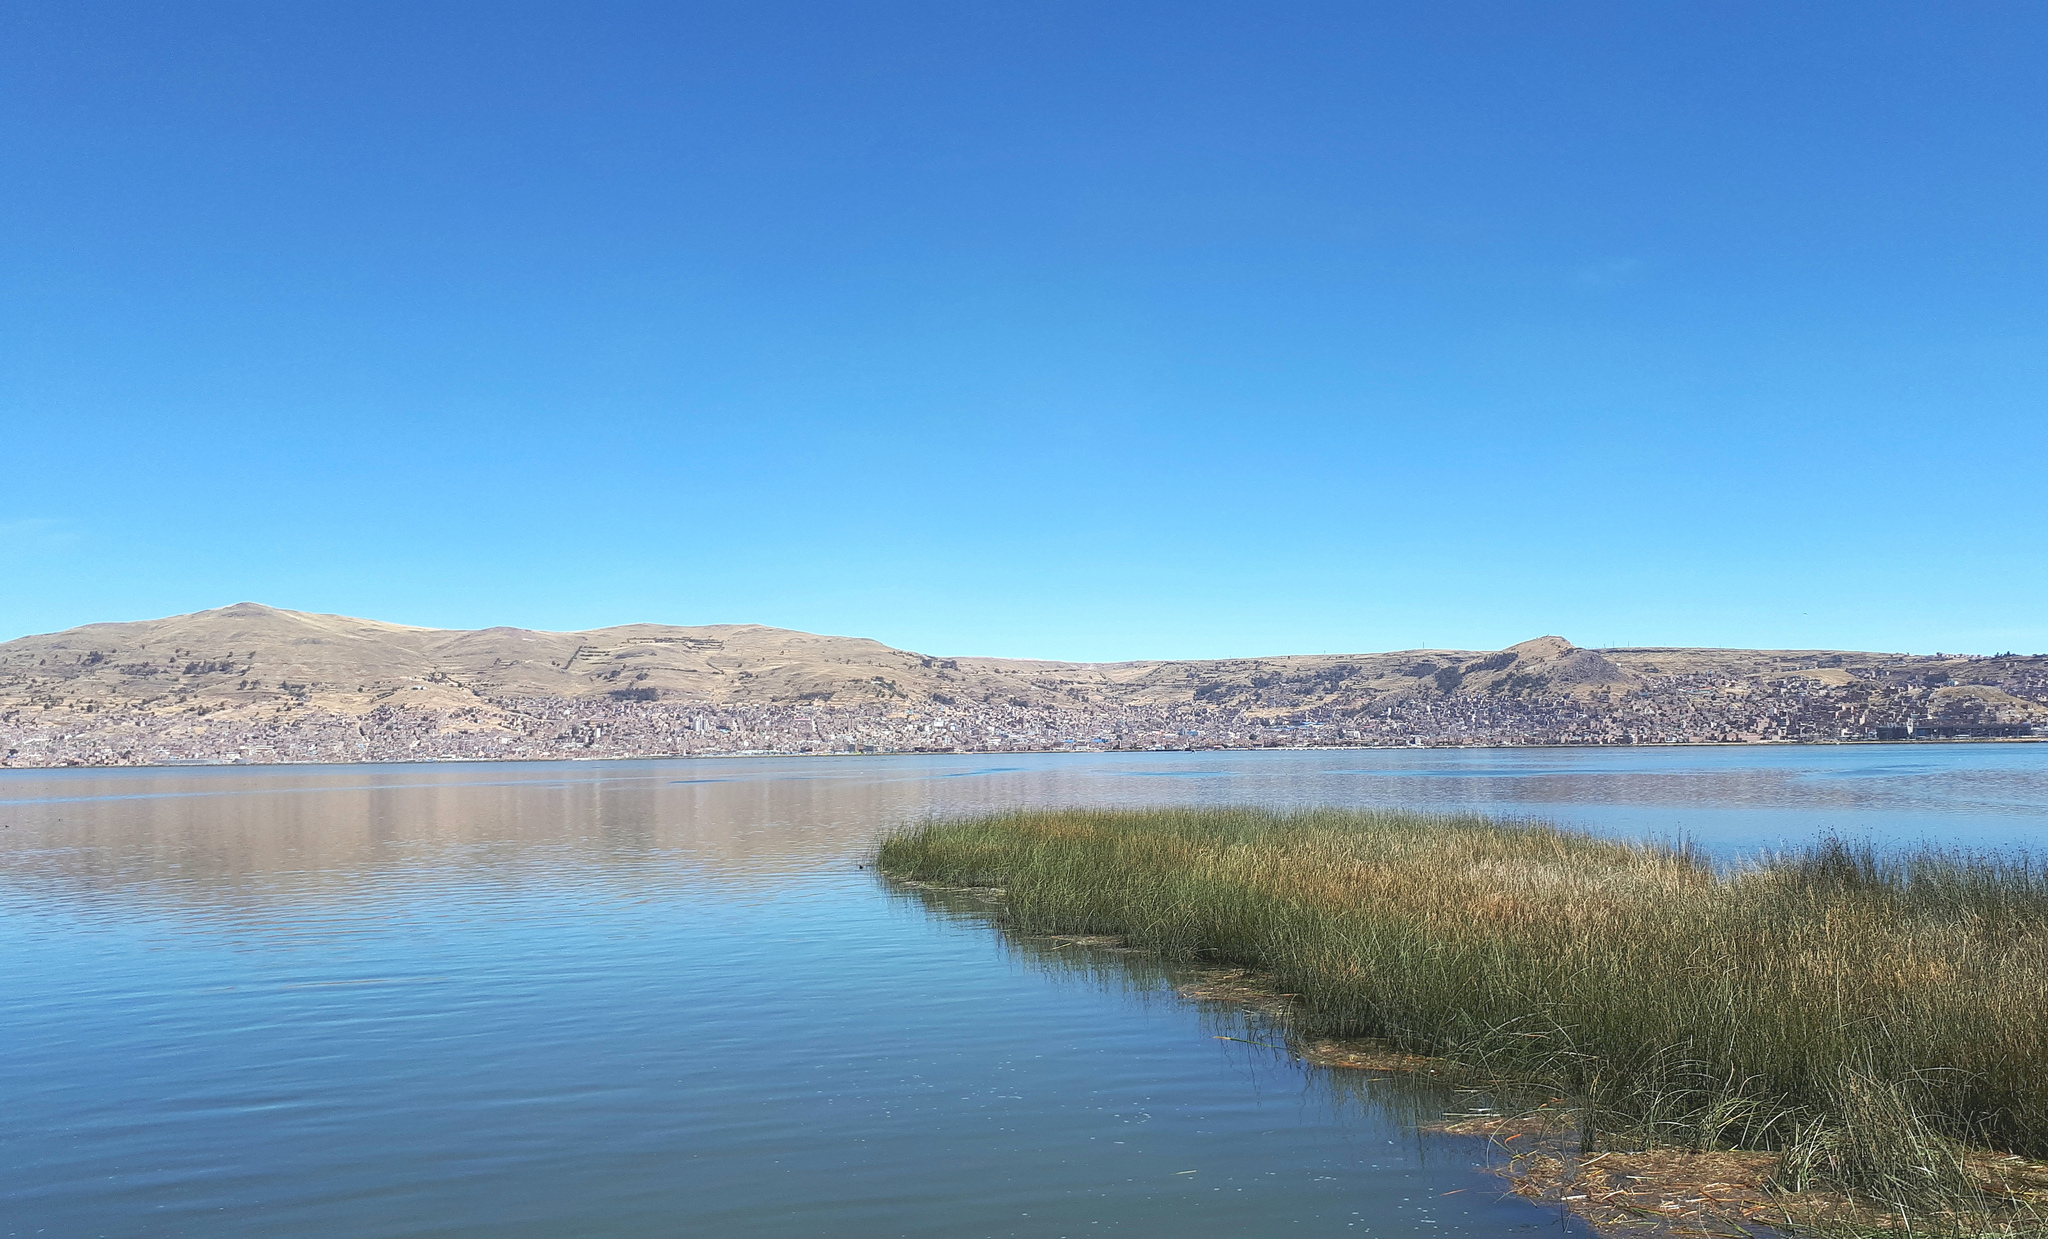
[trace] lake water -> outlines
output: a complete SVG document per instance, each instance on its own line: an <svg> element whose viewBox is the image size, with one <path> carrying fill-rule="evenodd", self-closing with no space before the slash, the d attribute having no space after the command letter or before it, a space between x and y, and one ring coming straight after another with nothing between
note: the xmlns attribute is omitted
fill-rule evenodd
<svg viewBox="0 0 2048 1239"><path fill-rule="evenodd" d="M1036 950L858 869L879 830L929 814L1003 805L1207 803L1393 805L1546 817L1612 833L1691 837L1727 858L1833 832L2004 848L2048 841L2048 744L1752 749L1516 750L878 758L0 772L0 1236L807 1236L1498 1235L1576 1227L1502 1192L1469 1144L1417 1134L1416 1121L1456 1099L1366 1087L1239 1041L1226 1016L1175 997L1171 976L1124 957Z"/></svg>

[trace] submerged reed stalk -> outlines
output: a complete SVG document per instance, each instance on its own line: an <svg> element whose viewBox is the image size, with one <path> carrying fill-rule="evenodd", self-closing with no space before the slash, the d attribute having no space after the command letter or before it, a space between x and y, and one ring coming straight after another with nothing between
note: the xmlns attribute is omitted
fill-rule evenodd
<svg viewBox="0 0 2048 1239"><path fill-rule="evenodd" d="M1157 809L1140 811L1024 811L922 824L885 840L878 861L886 873L946 885L1004 887L1004 919L1022 932L1115 935L1168 956L1257 967L1300 998L1298 1032L1381 1038L1407 1050L1451 1059L1494 1084L1524 1084L1573 1099L1589 1146L1783 1149L1787 1176L1820 1176L1906 1208L1937 1207L1966 1189L1958 1152L1966 1145L2048 1155L2048 875L2029 861L1923 851L1892 857L1834 842L1723 874L1682 849L1607 840L1544 825L1392 812Z"/></svg>

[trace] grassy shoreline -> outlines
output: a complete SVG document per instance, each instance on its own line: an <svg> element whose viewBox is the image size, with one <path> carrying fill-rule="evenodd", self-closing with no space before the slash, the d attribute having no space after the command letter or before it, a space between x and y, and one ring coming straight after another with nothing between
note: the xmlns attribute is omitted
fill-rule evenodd
<svg viewBox="0 0 2048 1239"><path fill-rule="evenodd" d="M1898 1210L1925 1216L1998 1206L1973 1147L2040 1158L2048 1149L2048 873L2027 860L1920 851L1891 858L1833 842L1724 873L1682 850L1474 817L1378 812L1161 809L1026 811L926 823L885 839L876 858L884 872L925 882L1004 889L1000 919L1020 932L1111 935L1166 957L1255 968L1295 998L1290 1023L1301 1036L1367 1037L1448 1062L1495 1087L1569 1099L1582 1151L1658 1148L1771 1151L1783 1187L1827 1183Z"/></svg>

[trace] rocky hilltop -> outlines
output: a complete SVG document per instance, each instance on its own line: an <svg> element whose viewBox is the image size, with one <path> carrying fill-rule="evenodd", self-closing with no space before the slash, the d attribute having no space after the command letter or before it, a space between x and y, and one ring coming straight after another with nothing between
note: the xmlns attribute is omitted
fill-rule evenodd
<svg viewBox="0 0 2048 1239"><path fill-rule="evenodd" d="M2048 656L1952 657L1817 651L1579 648L1559 636L1543 636L1499 651L1417 650L1388 653L1092 664L923 655L871 641L748 625L632 625L568 634L517 629L437 630L243 604L164 619L94 625L0 644L0 763L19 766L677 754L1449 744L1619 744L1861 739L1892 735L2014 735L2048 723Z"/></svg>

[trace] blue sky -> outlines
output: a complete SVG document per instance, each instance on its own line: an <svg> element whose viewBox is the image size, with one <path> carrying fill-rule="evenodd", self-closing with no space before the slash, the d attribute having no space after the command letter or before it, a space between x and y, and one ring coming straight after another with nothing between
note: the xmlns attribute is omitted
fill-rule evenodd
<svg viewBox="0 0 2048 1239"><path fill-rule="evenodd" d="M2017 4L454 4L4 4L0 19L0 637L252 600L443 627L749 622L868 636L928 652L1099 659L1502 645L1550 631L1582 643L2048 651L2048 7Z"/></svg>

